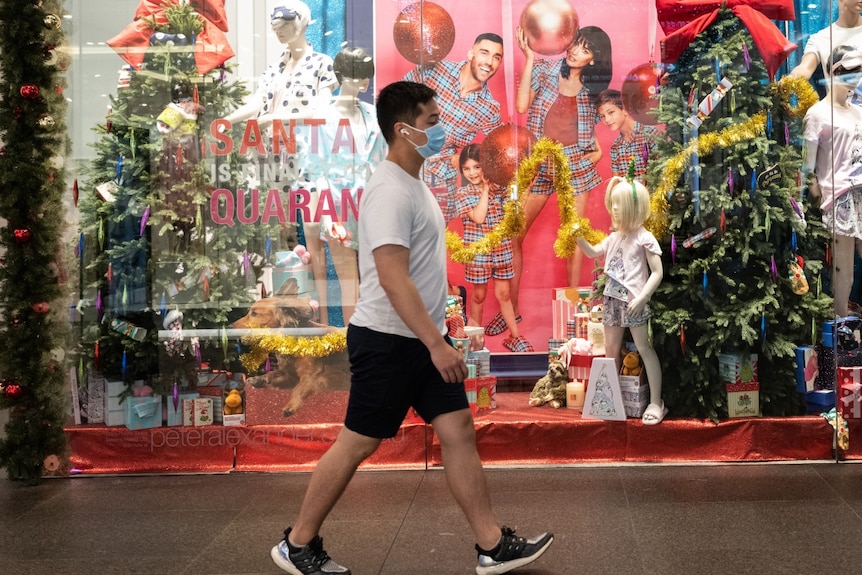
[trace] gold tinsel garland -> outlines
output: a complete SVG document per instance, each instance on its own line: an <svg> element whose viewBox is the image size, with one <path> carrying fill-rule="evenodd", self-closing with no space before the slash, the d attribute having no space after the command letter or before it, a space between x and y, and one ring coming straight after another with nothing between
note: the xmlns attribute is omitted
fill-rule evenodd
<svg viewBox="0 0 862 575"><path fill-rule="evenodd" d="M347 346L345 331L341 330L320 336L302 337L287 336L267 333L242 337L242 341L252 346L251 351L240 356L243 366L250 372L255 370L266 361L267 356L271 353L304 357L324 357L345 350Z"/></svg>
<svg viewBox="0 0 862 575"><path fill-rule="evenodd" d="M657 237L663 237L667 229L667 195L672 192L694 153L708 155L717 147L725 148L761 135L766 131L767 113L759 112L745 122L725 128L719 132L707 133L690 142L684 149L667 161L659 184L651 199L652 215L646 227ZM792 77L787 77L771 85L771 89L784 105L792 119L801 119L812 105L818 101L817 93L805 79ZM792 101L793 96L798 100L794 108Z"/></svg>
<svg viewBox="0 0 862 575"><path fill-rule="evenodd" d="M557 195L560 218L560 226L554 248L556 255L562 259L571 255L576 247L578 238L583 237L591 243L598 243L605 235L601 232L593 229L588 218L579 215L576 210L574 193L571 184L571 171L561 145L547 138L543 137L536 143L530 156L519 164L516 176L517 188L520 192L517 201L511 200L507 201L504 207L504 219L482 239L467 246L455 232L447 231L446 243L452 260L459 263L468 263L480 254L488 254L505 239L515 237L523 231L525 224L524 205L532 183L545 160L551 158L554 163L554 185Z"/></svg>

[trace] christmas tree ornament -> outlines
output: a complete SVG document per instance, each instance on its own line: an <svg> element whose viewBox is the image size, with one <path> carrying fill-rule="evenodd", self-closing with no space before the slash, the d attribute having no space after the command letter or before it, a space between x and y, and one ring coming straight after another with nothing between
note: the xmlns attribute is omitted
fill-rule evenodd
<svg viewBox="0 0 862 575"><path fill-rule="evenodd" d="M144 211L141 218L140 227L140 236L143 236L147 226L148 221L150 214L150 208L151 207L147 206Z"/></svg>
<svg viewBox="0 0 862 575"><path fill-rule="evenodd" d="M574 43L579 27L579 21L577 13L568 0L532 0L523 8L520 19L520 26L524 31L530 49L539 54L546 56L553 56L564 52Z"/></svg>
<svg viewBox="0 0 862 575"><path fill-rule="evenodd" d="M742 46L744 63L746 72L750 71L751 60L749 50L746 42L743 42Z"/></svg>
<svg viewBox="0 0 862 575"><path fill-rule="evenodd" d="M438 4L426 1L409 4L396 17L393 27L393 37L396 48L401 55L411 63L424 66L436 64L447 56L453 47L456 33L454 23L449 13Z"/></svg>
<svg viewBox="0 0 862 575"><path fill-rule="evenodd" d="M20 88L19 92L22 97L29 100L34 100L38 98L40 94L40 90L37 85L29 84L25 84Z"/></svg>
<svg viewBox="0 0 862 575"><path fill-rule="evenodd" d="M679 341L681 350L683 355L687 354L686 353L686 339L684 327L683 325L680 325L679 334Z"/></svg>
<svg viewBox="0 0 862 575"><path fill-rule="evenodd" d="M624 78L620 91L623 104L627 113L640 123L653 125L658 122L655 111L659 103L658 92L665 69L661 63L650 62L634 67ZM645 144L647 155L649 147Z"/></svg>
<svg viewBox="0 0 862 575"><path fill-rule="evenodd" d="M536 139L528 129L514 124L506 124L491 131L485 138L480 146L480 163L486 178L497 185L506 187L512 182L518 169L520 162L531 155Z"/></svg>
<svg viewBox="0 0 862 575"><path fill-rule="evenodd" d="M72 193L74 206L76 207L78 206L79 196L79 190L78 181L76 177L73 182Z"/></svg>
<svg viewBox="0 0 862 575"><path fill-rule="evenodd" d="M809 290L809 286L806 277L804 273L802 256L797 256L797 260L791 261L788 265L788 275L793 293L797 295L805 295Z"/></svg>
<svg viewBox="0 0 862 575"><path fill-rule="evenodd" d="M43 467L47 472L52 473L58 471L61 465L60 458L56 455L52 454L45 457L43 463Z"/></svg>
<svg viewBox="0 0 862 575"><path fill-rule="evenodd" d="M711 238L717 231L715 227L710 227L706 229L695 235L690 237L683 241L683 247L688 249L692 247L701 241Z"/></svg>
<svg viewBox="0 0 862 575"><path fill-rule="evenodd" d="M672 263L676 263L677 244L675 235L671 235L671 253Z"/></svg>
<svg viewBox="0 0 862 575"><path fill-rule="evenodd" d="M26 228L17 228L13 230L13 237L16 243L21 244L27 244L31 241L32 237L32 233L30 229Z"/></svg>
<svg viewBox="0 0 862 575"><path fill-rule="evenodd" d="M777 282L778 272L776 262L774 256L771 256L770 261L770 276L772 279L773 283Z"/></svg>
<svg viewBox="0 0 862 575"><path fill-rule="evenodd" d="M50 312L50 303L42 301L44 302L38 302L31 304L31 308L35 313L44 315Z"/></svg>
<svg viewBox="0 0 862 575"><path fill-rule="evenodd" d="M179 388L176 380L173 384L172 395L172 399L173 403L174 411L178 411L179 401Z"/></svg>
<svg viewBox="0 0 862 575"><path fill-rule="evenodd" d="M721 231L722 235L726 233L726 216L725 211L723 208L720 213L720 223L719 228Z"/></svg>
<svg viewBox="0 0 862 575"><path fill-rule="evenodd" d="M703 297L707 299L708 285L708 274L706 270L705 269L702 273L702 279Z"/></svg>
<svg viewBox="0 0 862 575"><path fill-rule="evenodd" d="M94 349L93 354L94 360L94 364L97 371L101 369L101 362L100 343L97 339L94 344Z"/></svg>
<svg viewBox="0 0 862 575"><path fill-rule="evenodd" d="M22 397L24 392L23 393L23 389L20 385L13 383L7 383L4 388L6 397L14 400Z"/></svg>
<svg viewBox="0 0 862 575"><path fill-rule="evenodd" d="M109 262L108 265L106 273L106 278L109 284L113 282L113 270L112 263Z"/></svg>
<svg viewBox="0 0 862 575"><path fill-rule="evenodd" d="M765 313L762 313L761 320L761 338L762 342L766 342L767 332L767 319Z"/></svg>
<svg viewBox="0 0 862 575"><path fill-rule="evenodd" d="M62 20L56 15L52 14L48 14L44 17L43 22L45 28L50 29L59 29L62 24Z"/></svg>
<svg viewBox="0 0 862 575"><path fill-rule="evenodd" d="M39 127L48 130L52 129L56 126L56 122L52 115L48 114L43 114L40 118L37 123Z"/></svg>

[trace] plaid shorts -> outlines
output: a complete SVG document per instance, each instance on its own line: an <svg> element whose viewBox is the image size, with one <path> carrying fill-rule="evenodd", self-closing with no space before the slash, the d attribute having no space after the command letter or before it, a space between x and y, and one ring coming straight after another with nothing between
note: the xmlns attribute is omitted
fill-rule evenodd
<svg viewBox="0 0 862 575"><path fill-rule="evenodd" d="M602 182L602 178L598 173L595 166L575 144L563 147L563 153L568 159L572 177L570 182L574 191L574 195L579 195L590 191ZM536 179L530 191L534 194L545 195L551 195L555 190L554 184L553 161L548 157L541 165Z"/></svg>
<svg viewBox="0 0 862 575"><path fill-rule="evenodd" d="M511 259L499 263L495 261L493 265L475 265L471 263L466 264L465 269L465 281L472 284L486 284L492 277L495 279L512 279L514 276L514 269L512 260Z"/></svg>
<svg viewBox="0 0 862 575"><path fill-rule="evenodd" d="M627 312L627 302L616 298L605 296L603 302L603 314L602 321L603 325L629 328L646 325L651 315L648 303L640 314L635 317Z"/></svg>

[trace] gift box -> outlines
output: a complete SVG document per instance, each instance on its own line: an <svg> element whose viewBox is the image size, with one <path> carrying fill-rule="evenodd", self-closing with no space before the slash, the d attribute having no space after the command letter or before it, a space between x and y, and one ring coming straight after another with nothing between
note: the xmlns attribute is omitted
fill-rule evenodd
<svg viewBox="0 0 862 575"><path fill-rule="evenodd" d="M853 346L855 349L859 347L860 337L860 330L862 330L862 320L854 315L824 322L823 327L822 341L825 346L830 347L835 347L836 341L840 346Z"/></svg>
<svg viewBox="0 0 862 575"><path fill-rule="evenodd" d="M586 313L586 307L590 292L590 288L586 287L579 288L553 288L552 305L552 338L557 339L563 339L567 341L573 337L583 337L577 334L569 336L569 321L574 320L577 313Z"/></svg>
<svg viewBox="0 0 862 575"><path fill-rule="evenodd" d="M195 392L180 392L178 395L178 400L175 408L175 403L172 396L167 398L167 409L166 426L181 426L184 424L183 407L183 401L189 399L194 399L199 397L199 394Z"/></svg>
<svg viewBox="0 0 862 575"><path fill-rule="evenodd" d="M468 363L474 363L470 360L476 360L475 362L477 366L477 376L483 376L490 375L490 351L486 349L474 351L468 351Z"/></svg>
<svg viewBox="0 0 862 575"><path fill-rule="evenodd" d="M841 414L845 419L857 419L862 418L862 367L838 367L838 380L840 394L838 403L838 407Z"/></svg>
<svg viewBox="0 0 862 575"><path fill-rule="evenodd" d="M569 379L573 381L588 381L590 376L590 371L593 359L602 356L594 354L586 355L573 354L570 356L569 371Z"/></svg>
<svg viewBox="0 0 862 575"><path fill-rule="evenodd" d="M733 384L726 384L726 388L728 401L728 416L732 418L760 416L759 395L759 383L754 381L750 382Z"/></svg>
<svg viewBox="0 0 862 575"><path fill-rule="evenodd" d="M834 390L814 390L805 394L806 404L808 413L821 413L835 407L835 394Z"/></svg>
<svg viewBox="0 0 862 575"><path fill-rule="evenodd" d="M639 374L636 376L619 374L620 393L623 403L624 410L627 417L634 418L641 418L649 402L649 390L644 371Z"/></svg>
<svg viewBox="0 0 862 575"><path fill-rule="evenodd" d="M275 263L272 272L272 284L275 293L278 293L280 287L287 281L292 278L296 280L299 290L298 295L307 295L313 293L313 275L309 264L303 262L301 255L294 251L280 251L275 254Z"/></svg>
<svg viewBox="0 0 862 575"><path fill-rule="evenodd" d="M183 400L183 426L203 426L212 425L214 422L213 401L211 397L198 397L200 398L187 399Z"/></svg>
<svg viewBox="0 0 862 575"><path fill-rule="evenodd" d="M587 339L590 343L594 352L599 356L603 356L605 353L604 325L599 321L594 321L590 320L587 325Z"/></svg>
<svg viewBox="0 0 862 575"><path fill-rule="evenodd" d="M120 397L127 389L125 382L118 380L114 381L105 381L103 394L103 418L106 425L111 426L120 426L126 424L126 413L124 405L120 401Z"/></svg>
<svg viewBox="0 0 862 575"><path fill-rule="evenodd" d="M757 363L757 354L730 353L718 354L720 382L725 385L734 385L743 383L758 382Z"/></svg>
<svg viewBox="0 0 862 575"><path fill-rule="evenodd" d="M819 373L817 353L814 347L807 346L797 347L795 351L796 359L796 366L795 375L797 392L804 393L814 391L816 379Z"/></svg>
<svg viewBox="0 0 862 575"><path fill-rule="evenodd" d="M123 403L125 410L125 424L128 429L135 430L162 427L162 396L150 396L148 397L127 397Z"/></svg>
<svg viewBox="0 0 862 575"><path fill-rule="evenodd" d="M470 409L473 414L489 411L496 408L496 387L497 379L493 376L482 376L478 377L465 379L464 384Z"/></svg>

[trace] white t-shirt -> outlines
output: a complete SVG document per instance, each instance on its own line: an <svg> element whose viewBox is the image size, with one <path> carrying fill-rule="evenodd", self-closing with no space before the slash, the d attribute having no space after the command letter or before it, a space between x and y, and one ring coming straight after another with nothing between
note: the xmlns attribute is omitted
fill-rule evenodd
<svg viewBox="0 0 862 575"><path fill-rule="evenodd" d="M661 256L661 249L655 237L642 226L633 232L627 234L616 230L600 242L596 248L606 256L604 271L608 276L626 289L627 293L606 294L626 301L630 301L642 292L651 272L647 259L647 251Z"/></svg>
<svg viewBox="0 0 862 575"><path fill-rule="evenodd" d="M446 333L445 312L447 293L445 222L434 196L422 180L414 178L393 162L384 159L374 171L363 194L359 209L359 251L360 295L350 323L380 332L415 338L416 336L397 315L380 283L372 251L382 245L399 245L409 249L409 275L418 290L424 305L442 335Z"/></svg>
<svg viewBox="0 0 862 575"><path fill-rule="evenodd" d="M817 175L821 191L821 209L825 211L830 209L834 200L852 187L862 185L862 106L851 105L847 108L833 107L827 97L814 105L805 114L803 136L806 142L817 142L817 153L813 171Z"/></svg>
<svg viewBox="0 0 862 575"><path fill-rule="evenodd" d="M816 56L823 69L825 79L828 85L831 75L831 68L827 65L834 49L840 46L850 46L857 49L862 49L862 25L851 28L841 27L833 23L832 25L811 35L804 49L804 54L812 53Z"/></svg>

